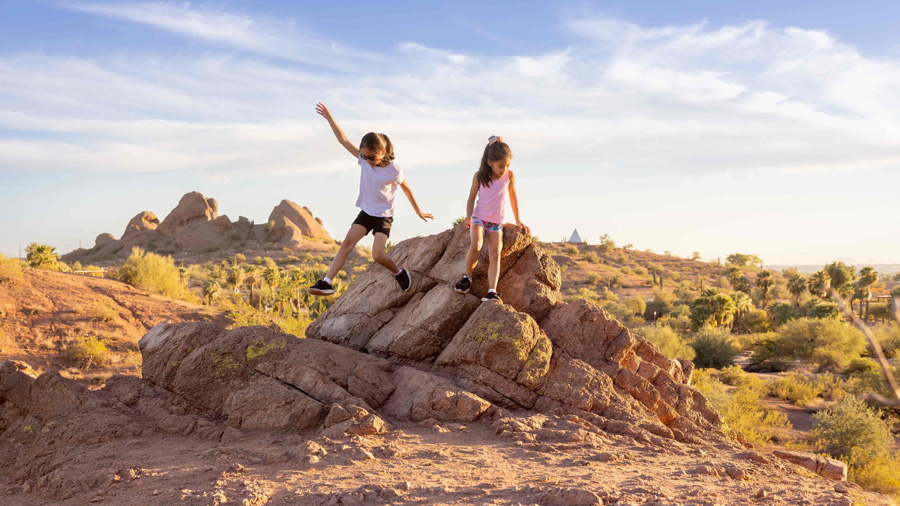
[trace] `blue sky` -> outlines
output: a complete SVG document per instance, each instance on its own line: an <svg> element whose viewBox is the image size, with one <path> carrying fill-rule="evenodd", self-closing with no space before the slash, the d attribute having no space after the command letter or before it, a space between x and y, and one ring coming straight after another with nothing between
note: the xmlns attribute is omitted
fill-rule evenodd
<svg viewBox="0 0 900 506"><path fill-rule="evenodd" d="M312 109L317 100L325 102L352 140L372 129L390 134L421 208L436 215L436 223L421 223L401 196L394 233L398 239L441 231L463 212L468 184L488 135L504 135L514 151L523 219L542 240L556 240L576 229L592 243L604 233L638 248L715 258L736 251L758 254L769 263L822 263L837 258L900 263L900 233L896 195L900 179L900 89L900 5L896 2L537 2L392 2L376 7L366 2L25 2L0 0L0 252L14 256L20 243L49 242L65 253L107 231L119 237L131 216L148 209L163 218L185 192L197 190L218 200L221 213L262 221L283 197L312 208L335 238L342 238L354 216L358 168Z"/></svg>

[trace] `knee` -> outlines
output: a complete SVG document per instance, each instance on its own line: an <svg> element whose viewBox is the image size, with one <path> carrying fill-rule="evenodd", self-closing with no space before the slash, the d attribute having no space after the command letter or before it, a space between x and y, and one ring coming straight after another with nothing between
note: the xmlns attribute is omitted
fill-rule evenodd
<svg viewBox="0 0 900 506"><path fill-rule="evenodd" d="M482 247L482 242L480 241L474 241L470 243L470 249L469 247L470 252L476 253L480 251Z"/></svg>
<svg viewBox="0 0 900 506"><path fill-rule="evenodd" d="M372 256L373 260L380 263L384 261L387 257L383 251L379 251L375 250L377 251L373 251Z"/></svg>

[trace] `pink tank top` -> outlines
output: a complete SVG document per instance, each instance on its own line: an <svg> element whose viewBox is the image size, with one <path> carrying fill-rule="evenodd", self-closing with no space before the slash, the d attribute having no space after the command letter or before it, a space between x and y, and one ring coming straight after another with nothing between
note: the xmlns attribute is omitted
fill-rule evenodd
<svg viewBox="0 0 900 506"><path fill-rule="evenodd" d="M509 179L510 171L508 170L499 179L491 181L487 187L480 184L475 208L472 215L484 221L501 224L504 222L506 205L507 204Z"/></svg>

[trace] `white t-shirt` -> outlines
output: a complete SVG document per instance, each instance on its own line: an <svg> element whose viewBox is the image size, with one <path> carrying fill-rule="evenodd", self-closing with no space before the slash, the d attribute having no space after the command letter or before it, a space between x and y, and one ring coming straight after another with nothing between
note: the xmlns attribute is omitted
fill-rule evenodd
<svg viewBox="0 0 900 506"><path fill-rule="evenodd" d="M395 196L397 188L404 180L401 168L392 161L389 165L384 167L372 166L360 155L358 161L361 168L359 194L356 206L370 216L391 217L393 213Z"/></svg>

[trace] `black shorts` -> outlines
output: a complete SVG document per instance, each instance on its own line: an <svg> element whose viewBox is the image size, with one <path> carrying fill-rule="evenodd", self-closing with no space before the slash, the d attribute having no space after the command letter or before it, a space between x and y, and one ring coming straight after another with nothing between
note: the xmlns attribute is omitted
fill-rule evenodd
<svg viewBox="0 0 900 506"><path fill-rule="evenodd" d="M363 211L362 210L352 224L359 224L366 228L366 233L372 232L375 233L383 233L389 237L393 219L392 217L378 217L369 215Z"/></svg>

